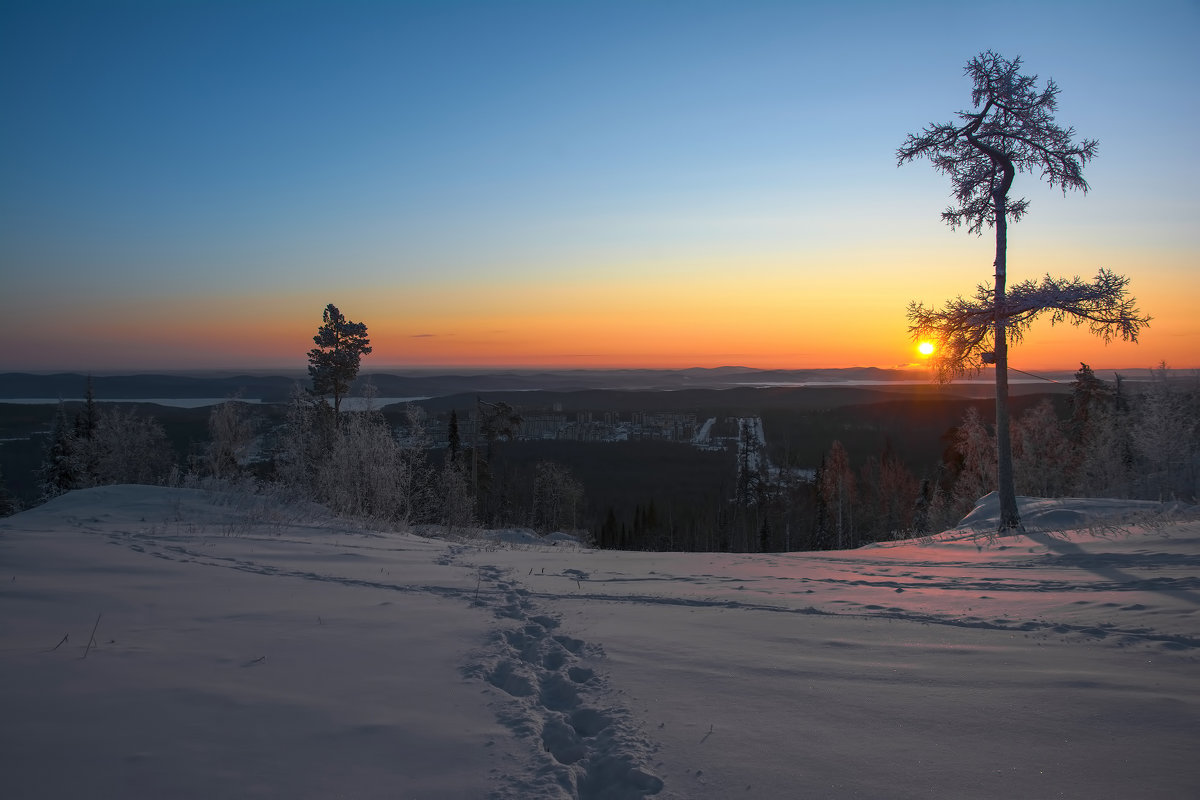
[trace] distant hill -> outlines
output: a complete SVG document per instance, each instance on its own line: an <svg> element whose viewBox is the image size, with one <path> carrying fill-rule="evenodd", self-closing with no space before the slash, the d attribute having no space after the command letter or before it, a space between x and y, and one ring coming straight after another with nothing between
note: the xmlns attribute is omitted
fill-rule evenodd
<svg viewBox="0 0 1200 800"><path fill-rule="evenodd" d="M708 369L656 370L651 369L471 372L444 374L428 372L362 374L351 393L360 394L369 382L381 397L440 397L476 393L545 391L572 392L591 390L651 391L718 390L780 387L876 386L930 383L928 371L861 368L801 370L761 370L744 367L725 367ZM219 398L236 396L268 402L285 401L297 383L307 385L306 375L206 375L133 374L92 376L93 389L97 400L117 400ZM34 374L30 373L0 373L0 399L54 398L75 399L83 397L88 377L81 373ZM960 383L954 387L975 394L971 383ZM1070 374L1058 374L1055 379L1070 381ZM1039 381L1041 391L1049 385Z"/></svg>

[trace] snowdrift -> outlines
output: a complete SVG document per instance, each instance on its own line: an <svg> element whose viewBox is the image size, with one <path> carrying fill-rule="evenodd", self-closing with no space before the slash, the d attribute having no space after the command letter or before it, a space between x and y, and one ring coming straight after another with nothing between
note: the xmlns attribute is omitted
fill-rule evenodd
<svg viewBox="0 0 1200 800"><path fill-rule="evenodd" d="M1023 501L1031 533L1001 539L978 534L996 525L988 497L956 530L935 538L843 552L749 555L600 552L506 536L455 542L367 530L307 506L194 490L118 486L79 491L0 522L0 788L5 797L534 798L1175 798L1200 795L1200 648L1200 528L1185 509L1096 500Z"/></svg>

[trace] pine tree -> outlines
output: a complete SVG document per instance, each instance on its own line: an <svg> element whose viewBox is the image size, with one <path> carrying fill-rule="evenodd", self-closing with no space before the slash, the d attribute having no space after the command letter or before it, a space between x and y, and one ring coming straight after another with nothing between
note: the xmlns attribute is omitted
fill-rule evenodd
<svg viewBox="0 0 1200 800"><path fill-rule="evenodd" d="M461 442L458 417L456 410L452 410L449 420L448 427L448 458L450 462L456 462L461 446Z"/></svg>
<svg viewBox="0 0 1200 800"><path fill-rule="evenodd" d="M1114 398L1113 388L1096 376L1088 364L1081 362L1079 371L1075 373L1072 385L1071 406L1071 419L1069 429L1070 438L1077 443L1081 441L1087 430L1091 418L1098 408L1110 406Z"/></svg>
<svg viewBox="0 0 1200 800"><path fill-rule="evenodd" d="M9 490L2 471L0 471L0 517L5 517L14 514L18 509L18 504L15 498Z"/></svg>
<svg viewBox="0 0 1200 800"><path fill-rule="evenodd" d="M372 352L367 335L367 326L363 323L351 322L344 317L336 306L330 303L323 312L323 323L314 339L317 346L308 352L309 366L308 371L313 383L313 392L322 397L333 396L335 414L340 413L340 402L347 394L359 371L361 357Z"/></svg>
<svg viewBox="0 0 1200 800"><path fill-rule="evenodd" d="M601 547L613 548L617 546L620 535L618 525L612 505L608 506L605 519L601 527L598 544Z"/></svg>
<svg viewBox="0 0 1200 800"><path fill-rule="evenodd" d="M42 500L48 500L79 487L80 481L80 473L76 455L74 426L68 424L64 404L60 401L58 405L52 428L51 434L38 475Z"/></svg>
<svg viewBox="0 0 1200 800"><path fill-rule="evenodd" d="M79 488L94 486L100 482L99 469L99 447L97 436L100 424L100 411L95 401L92 377L88 376L86 384L84 406L76 415L74 443L79 474L78 481Z"/></svg>

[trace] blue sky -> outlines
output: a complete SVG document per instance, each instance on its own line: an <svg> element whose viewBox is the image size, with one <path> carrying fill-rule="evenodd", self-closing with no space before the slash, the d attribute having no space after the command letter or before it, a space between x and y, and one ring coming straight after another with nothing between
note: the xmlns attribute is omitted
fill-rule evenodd
<svg viewBox="0 0 1200 800"><path fill-rule="evenodd" d="M905 359L904 305L966 293L988 276L989 244L940 223L950 186L926 164L894 165L903 136L970 104L962 64L983 48L1023 57L1028 70L1061 85L1059 119L1101 145L1086 173L1094 191L1064 198L1023 175L1013 193L1034 199L1029 216L1011 231L1010 267L1017 277L1109 267L1126 273L1155 322L1138 351L1109 350L1088 357L1179 363L1180 341L1200 353L1200 330L1178 298L1198 296L1198 161L1192 147L1200 110L1200 6L1195 2L1006 4L739 2L61 2L4 2L0 18L0 275L16 306L0 324L0 370L299 363L326 301L378 331L381 364L471 363L470 347L493 333L477 363L568 362L577 351L596 355L596 366L673 360L683 343L641 356L603 351L605 319L660 338L644 313L701 329L722 313L729 329L710 339L737 339L737 318L777 314L767 331L785 339L775 356L749 340L698 349L691 361L708 366L741 355L764 366L892 365ZM564 342L554 352L502 334L552 306L578 309L580 327L548 322L530 326ZM748 286L773 299L760 313L749 298L724 306L719 297ZM663 300L658 312L613 288L642 285ZM214 319L231 331L226 338L203 336ZM813 337L848 343L843 350L812 347ZM512 314L483 323L499 304Z"/></svg>

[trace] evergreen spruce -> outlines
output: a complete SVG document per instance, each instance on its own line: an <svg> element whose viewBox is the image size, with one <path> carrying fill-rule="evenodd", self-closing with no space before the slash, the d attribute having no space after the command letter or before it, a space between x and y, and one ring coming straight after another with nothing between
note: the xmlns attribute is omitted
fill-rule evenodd
<svg viewBox="0 0 1200 800"><path fill-rule="evenodd" d="M64 404L60 401L58 405L52 428L51 434L39 473L39 484L42 500L48 500L79 487L79 469L76 460L74 427L68 423Z"/></svg>

